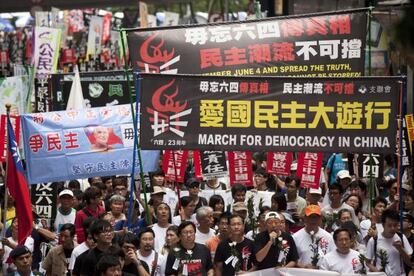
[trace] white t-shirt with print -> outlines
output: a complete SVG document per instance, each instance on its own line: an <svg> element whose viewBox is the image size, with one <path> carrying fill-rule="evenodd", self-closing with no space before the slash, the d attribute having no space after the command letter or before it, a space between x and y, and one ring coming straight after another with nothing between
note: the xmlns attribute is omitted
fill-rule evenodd
<svg viewBox="0 0 414 276"><path fill-rule="evenodd" d="M158 258L156 268L154 275L163 276L165 275L166 261L167 261L166 256L159 254L158 253ZM155 253L157 253L153 250L151 254L147 257L144 257L141 255L139 250L137 250L137 255L139 260L146 262L147 266L148 264L150 275L152 272L153 267L153 263L155 260Z"/></svg>
<svg viewBox="0 0 414 276"><path fill-rule="evenodd" d="M387 275L400 276L406 275L405 274L403 261L397 249L392 245L394 241L401 241L401 238L396 234L391 238L385 238L381 233L378 234L376 251L378 255L378 253L381 249L387 252L388 258L388 264L385 269L385 272ZM375 241L372 237L368 242L367 246L367 250L366 257L373 263L375 255L374 249L374 245ZM405 251L408 255L411 255L413 251L405 235L403 235L403 244ZM376 267L381 270L381 261L377 254Z"/></svg>
<svg viewBox="0 0 414 276"><path fill-rule="evenodd" d="M348 254L341 254L336 249L326 254L322 259L320 267L321 270L334 271L342 274L347 273L351 274L358 273L362 267L359 258L359 252L351 249Z"/></svg>
<svg viewBox="0 0 414 276"><path fill-rule="evenodd" d="M75 223L76 213L76 209L72 208L70 213L67 215L62 214L58 208L54 224L55 232L58 233L59 233L60 227L64 224L69 223L73 224Z"/></svg>
<svg viewBox="0 0 414 276"><path fill-rule="evenodd" d="M153 230L155 234L154 245L154 249L156 252L160 252L160 250L165 244L166 233L169 226L169 224L167 227L163 228L158 225L159 224L155 224L152 226L152 230Z"/></svg>
<svg viewBox="0 0 414 276"><path fill-rule="evenodd" d="M312 244L311 235L303 228L293 235L293 236L297 249L299 257L298 261L304 264L311 264L311 260L313 255L310 245ZM320 265L322 259L324 255L336 249L333 238L328 232L323 229L319 227L318 231L315 235L315 238L321 238L321 240L318 247L319 257L318 265Z"/></svg>

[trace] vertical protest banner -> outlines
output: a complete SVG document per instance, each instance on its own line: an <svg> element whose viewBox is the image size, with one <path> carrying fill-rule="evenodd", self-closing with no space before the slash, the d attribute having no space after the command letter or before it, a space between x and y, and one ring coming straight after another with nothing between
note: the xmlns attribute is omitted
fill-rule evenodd
<svg viewBox="0 0 414 276"><path fill-rule="evenodd" d="M48 182L50 183L43 183L32 185L31 192L31 199L32 205L36 212L37 217L45 219L49 222L56 217L57 208L57 204L58 190L57 192L58 185L55 183Z"/></svg>
<svg viewBox="0 0 414 276"><path fill-rule="evenodd" d="M83 11L78 9L79 10L71 10L70 9L68 18L69 24L69 33L74 33L78 32L83 31L84 27L85 27L84 22L84 18Z"/></svg>
<svg viewBox="0 0 414 276"><path fill-rule="evenodd" d="M407 127L405 118L403 118L402 138L402 144L401 142L402 147L401 151L402 155L402 166L406 167L411 165L411 160L409 148L409 141Z"/></svg>
<svg viewBox="0 0 414 276"><path fill-rule="evenodd" d="M111 12L108 12L104 15L103 19L102 26L102 43L104 46L106 42L110 39L111 25L112 14Z"/></svg>
<svg viewBox="0 0 414 276"><path fill-rule="evenodd" d="M200 151L196 150L193 151L194 166L194 170L195 178L199 179L203 179L201 164L201 160Z"/></svg>
<svg viewBox="0 0 414 276"><path fill-rule="evenodd" d="M93 57L101 52L102 43L103 27L103 17L97 16L92 16L90 22L88 34L87 51L86 56L87 54L87 59L88 61L90 57Z"/></svg>
<svg viewBox="0 0 414 276"><path fill-rule="evenodd" d="M59 55L60 48L61 36L62 31L59 29L50 28L46 27L35 27L34 48L34 56L33 56L36 75L37 78L51 74L56 72Z"/></svg>
<svg viewBox="0 0 414 276"><path fill-rule="evenodd" d="M370 154L364 153L358 155L358 176L361 177L370 177L372 174L372 178L381 178L383 177L384 169L383 162L384 164L384 156L381 154Z"/></svg>
<svg viewBox="0 0 414 276"><path fill-rule="evenodd" d="M0 78L0 114L6 114L5 104L9 103L13 105L12 106L10 111L12 115L22 114L26 112L26 102L30 88L30 77L26 75L21 76L17 76L4 78Z"/></svg>
<svg viewBox="0 0 414 276"><path fill-rule="evenodd" d="M51 94L49 90L49 77L45 75L35 79L34 85L35 93L34 111L37 112L49 112L50 108Z"/></svg>
<svg viewBox="0 0 414 276"><path fill-rule="evenodd" d="M252 161L252 155L251 151L230 151L226 153L229 165L229 171L230 183L232 186L237 183L250 187L253 186L253 182Z"/></svg>
<svg viewBox="0 0 414 276"><path fill-rule="evenodd" d="M267 152L266 169L267 173L268 173L280 176L288 176L292 173L290 173L290 169L293 159L293 153L291 152Z"/></svg>
<svg viewBox="0 0 414 276"><path fill-rule="evenodd" d="M410 153L412 154L413 152L412 148L412 144L414 140L414 119L413 114L409 114L405 115L405 120L409 142Z"/></svg>
<svg viewBox="0 0 414 276"><path fill-rule="evenodd" d="M35 14L35 26L40 27L50 27L49 20L49 12L47 11L36 11Z"/></svg>
<svg viewBox="0 0 414 276"><path fill-rule="evenodd" d="M180 183L184 183L184 180L187 162L188 156L188 150L183 150L179 151L165 150L163 157L163 161L162 168L166 179Z"/></svg>
<svg viewBox="0 0 414 276"><path fill-rule="evenodd" d="M300 152L298 153L297 170L296 175L301 178L301 188L309 188L318 189L320 186L320 176L322 168L323 153Z"/></svg>
<svg viewBox="0 0 414 276"><path fill-rule="evenodd" d="M223 151L202 151L201 150L200 155L202 174L204 179L207 180L215 178L223 177L227 176L228 173L225 152Z"/></svg>

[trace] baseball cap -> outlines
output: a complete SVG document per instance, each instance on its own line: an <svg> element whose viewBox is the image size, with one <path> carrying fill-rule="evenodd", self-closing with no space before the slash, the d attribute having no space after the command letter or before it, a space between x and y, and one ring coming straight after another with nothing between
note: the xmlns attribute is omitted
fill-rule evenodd
<svg viewBox="0 0 414 276"><path fill-rule="evenodd" d="M322 189L319 187L318 189L310 188L309 191L310 194L317 194L321 195L322 193Z"/></svg>
<svg viewBox="0 0 414 276"><path fill-rule="evenodd" d="M186 185L188 188L195 187L195 186L199 187L200 183L196 178L191 178L187 180Z"/></svg>
<svg viewBox="0 0 414 276"><path fill-rule="evenodd" d="M27 247L23 245L20 245L11 251L9 256L14 260L20 256L21 256L27 253L31 253L31 252Z"/></svg>
<svg viewBox="0 0 414 276"><path fill-rule="evenodd" d="M342 179L348 178L351 179L351 177L348 170L340 170L337 174L337 178Z"/></svg>
<svg viewBox="0 0 414 276"><path fill-rule="evenodd" d="M74 197L74 195L72 191L68 189L66 189L62 191L59 193L59 198L65 195L70 195L68 196Z"/></svg>
<svg viewBox="0 0 414 276"><path fill-rule="evenodd" d="M321 214L321 208L317 205L308 205L305 209L305 216L318 215L320 216Z"/></svg>
<svg viewBox="0 0 414 276"><path fill-rule="evenodd" d="M297 169L297 164L298 166L297 162L292 162L290 168L291 171L296 171Z"/></svg>
<svg viewBox="0 0 414 276"><path fill-rule="evenodd" d="M284 216L286 221L290 222L291 224L295 224L295 222L291 214L290 214L286 212L282 212L283 216Z"/></svg>
<svg viewBox="0 0 414 276"><path fill-rule="evenodd" d="M241 202L238 202L234 203L232 207L233 211L248 211L248 209L245 203Z"/></svg>
<svg viewBox="0 0 414 276"><path fill-rule="evenodd" d="M267 219L271 219L273 218L281 220L281 219L280 215L276 212L271 211L271 212L266 213L265 217L265 221L269 220Z"/></svg>
<svg viewBox="0 0 414 276"><path fill-rule="evenodd" d="M162 194L166 194L166 193L162 187L158 186L154 186L153 189L153 193L152 191L151 195Z"/></svg>

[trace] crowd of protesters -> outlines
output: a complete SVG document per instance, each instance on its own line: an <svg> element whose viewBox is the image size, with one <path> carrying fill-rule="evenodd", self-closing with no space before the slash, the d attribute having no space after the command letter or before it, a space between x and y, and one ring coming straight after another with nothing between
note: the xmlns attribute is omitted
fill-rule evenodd
<svg viewBox="0 0 414 276"><path fill-rule="evenodd" d="M370 271L382 271L389 275L414 275L413 247L414 243L414 194L410 181L400 183L403 193L400 197L396 169L387 161L384 165L384 177L375 182L373 189L381 188L376 197L370 198L368 194L368 180L350 175L340 154L334 154L328 160L318 189L301 189L301 180L295 174L296 166L292 166L292 176L280 177L266 173L265 163L255 162L254 185L249 191L267 191L272 193L270 206L260 205L258 215L254 216L246 198L247 188L240 184L229 185L225 179L199 180L194 178L189 167L184 184L180 185L180 190L187 190L189 194L179 198L179 204L172 206L162 200L168 190L177 191L175 184L167 179L161 170L150 174L149 197L148 205L137 192L133 197L131 209L128 178L124 176L94 177L84 181L73 180L66 183L54 183L59 186L57 216L49 223L42 219L34 220L32 233L23 246L17 244L18 221L15 215L13 199L9 197L6 208L7 225L2 225L4 237L0 251L3 275L156 275L235 275L243 272L282 267L318 269L343 273L363 274ZM231 189L232 201L227 204L218 193L207 199L199 195L202 190L224 190ZM400 201L403 201L403 218L399 216ZM127 214L130 208L132 213L130 221Z"/></svg>

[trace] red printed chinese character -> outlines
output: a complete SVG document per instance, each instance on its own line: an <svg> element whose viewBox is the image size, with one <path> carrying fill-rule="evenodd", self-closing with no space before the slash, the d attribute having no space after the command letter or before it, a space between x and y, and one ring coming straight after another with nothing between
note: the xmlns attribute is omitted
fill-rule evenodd
<svg viewBox="0 0 414 276"><path fill-rule="evenodd" d="M70 110L66 112L68 118L73 119L71 120L75 120L79 113L78 111L74 110Z"/></svg>
<svg viewBox="0 0 414 276"><path fill-rule="evenodd" d="M104 107L100 109L100 113L103 118L106 119L112 116L112 108L110 107Z"/></svg>
<svg viewBox="0 0 414 276"><path fill-rule="evenodd" d="M343 83L334 83L334 93L336 93L340 95L343 93Z"/></svg>
<svg viewBox="0 0 414 276"><path fill-rule="evenodd" d="M29 137L29 146L32 151L32 152L37 153L43 146L43 139L41 135L40 134L36 134Z"/></svg>
<svg viewBox="0 0 414 276"><path fill-rule="evenodd" d="M355 94L354 93L354 84L352 83L345 83L344 88L344 94L349 95Z"/></svg>
<svg viewBox="0 0 414 276"><path fill-rule="evenodd" d="M47 134L47 143L48 151L59 150L62 148L61 141L59 133L51 133Z"/></svg>
<svg viewBox="0 0 414 276"><path fill-rule="evenodd" d="M44 120L44 118L43 114L34 114L33 117L33 122L40 124L43 124Z"/></svg>
<svg viewBox="0 0 414 276"><path fill-rule="evenodd" d="M80 146L81 145L77 144L78 140L78 134L74 132L69 132L64 135L65 139L65 144L66 142L65 149L70 149L79 148Z"/></svg>
<svg viewBox="0 0 414 276"><path fill-rule="evenodd" d="M211 49L201 49L200 52L200 57L201 63L200 65L201 69L207 68L213 66L218 67L222 67L223 65L223 60L221 55L220 48L213 48Z"/></svg>
<svg viewBox="0 0 414 276"><path fill-rule="evenodd" d="M257 94L259 91L259 84L256 82L253 82L249 83L249 92L253 94Z"/></svg>
<svg viewBox="0 0 414 276"><path fill-rule="evenodd" d="M118 114L121 116L131 116L130 113L130 108L126 106L125 106L122 105L118 107Z"/></svg>
<svg viewBox="0 0 414 276"><path fill-rule="evenodd" d="M249 89L249 83L247 82L241 82L240 85L240 93L241 93L245 94L248 93Z"/></svg>
<svg viewBox="0 0 414 276"><path fill-rule="evenodd" d="M234 65L247 64L246 53L246 49L242 49L234 47L230 48L232 49L226 50L224 51L225 57L225 65Z"/></svg>
<svg viewBox="0 0 414 276"><path fill-rule="evenodd" d="M289 42L285 42L281 43L272 43L273 60L276 61L293 61L295 60L294 49L293 43Z"/></svg>
<svg viewBox="0 0 414 276"><path fill-rule="evenodd" d="M96 112L94 110L88 109L86 111L86 118L89 119L95 119L97 116Z"/></svg>
<svg viewBox="0 0 414 276"><path fill-rule="evenodd" d="M333 83L324 83L324 92L329 95L329 94L333 93Z"/></svg>
<svg viewBox="0 0 414 276"><path fill-rule="evenodd" d="M268 82L261 82L259 85L259 90L260 94L268 94L269 86Z"/></svg>
<svg viewBox="0 0 414 276"><path fill-rule="evenodd" d="M249 46L249 62L252 63L257 63L270 62L271 60L270 44L255 44Z"/></svg>
<svg viewBox="0 0 414 276"><path fill-rule="evenodd" d="M306 19L306 23L307 27L306 26L306 31L309 36L316 34L326 35L328 32L327 28L325 24L325 18L323 17L312 17L308 19Z"/></svg>
<svg viewBox="0 0 414 276"><path fill-rule="evenodd" d="M333 16L330 16L329 19L330 29L332 34L350 34L351 32L351 26L350 19L349 15L337 15Z"/></svg>
<svg viewBox="0 0 414 276"><path fill-rule="evenodd" d="M284 37L295 36L301 36L304 32L303 24L301 20L299 19L294 19L292 20L288 20L281 23L282 32Z"/></svg>

